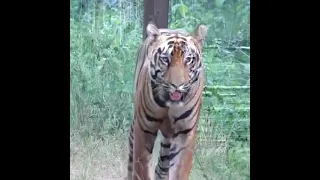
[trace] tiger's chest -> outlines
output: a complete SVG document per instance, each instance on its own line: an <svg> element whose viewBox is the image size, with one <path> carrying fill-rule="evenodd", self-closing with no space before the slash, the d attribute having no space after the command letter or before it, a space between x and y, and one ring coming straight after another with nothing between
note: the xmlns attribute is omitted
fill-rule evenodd
<svg viewBox="0 0 320 180"><path fill-rule="evenodd" d="M193 118L191 116L194 114L193 109L189 109L186 107L180 107L176 106L178 107L170 107L166 113L166 116L160 126L160 131L167 136L168 136L172 137L175 134L189 127L193 122L192 123Z"/></svg>

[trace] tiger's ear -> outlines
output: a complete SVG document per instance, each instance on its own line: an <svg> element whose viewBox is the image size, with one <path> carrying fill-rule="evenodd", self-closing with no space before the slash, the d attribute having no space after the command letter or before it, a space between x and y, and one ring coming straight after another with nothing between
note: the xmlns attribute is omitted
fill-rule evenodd
<svg viewBox="0 0 320 180"><path fill-rule="evenodd" d="M152 39L152 40L156 38L156 37L160 35L160 34L159 30L153 22L149 22L146 28L146 30L148 37Z"/></svg>
<svg viewBox="0 0 320 180"><path fill-rule="evenodd" d="M198 42L202 45L204 42L204 40L207 34L208 28L206 25L202 24L201 24L194 30L193 35Z"/></svg>

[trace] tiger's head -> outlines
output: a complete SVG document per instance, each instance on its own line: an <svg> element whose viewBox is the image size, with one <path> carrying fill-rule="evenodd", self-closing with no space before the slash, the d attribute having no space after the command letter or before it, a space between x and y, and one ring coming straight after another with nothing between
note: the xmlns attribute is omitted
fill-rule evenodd
<svg viewBox="0 0 320 180"><path fill-rule="evenodd" d="M149 23L146 28L147 35L151 43L150 46L153 47L148 49L148 57L150 61L149 66L149 73L153 89L157 96L169 106L173 103L178 103L182 105L193 84L197 82L203 69L202 52L203 41L207 33L207 27L204 25L199 25L193 33L188 33L182 30L158 29L153 23Z"/></svg>

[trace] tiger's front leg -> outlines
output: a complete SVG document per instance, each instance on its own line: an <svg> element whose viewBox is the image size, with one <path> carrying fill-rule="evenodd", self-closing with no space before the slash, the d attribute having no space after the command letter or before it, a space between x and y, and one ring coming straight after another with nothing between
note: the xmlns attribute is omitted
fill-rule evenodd
<svg viewBox="0 0 320 180"><path fill-rule="evenodd" d="M140 124L144 122L138 122L138 120L137 120L134 125L133 132L134 136L133 141L133 171L132 176L133 174L133 180L150 180L151 178L150 166L151 167L150 161L152 157L152 153L154 145L157 135L157 131L155 130L154 132L147 130L140 126L142 125Z"/></svg>
<svg viewBox="0 0 320 180"><path fill-rule="evenodd" d="M155 180L168 180L169 176L170 160L170 146L171 148L170 138L162 137L160 145L160 154L158 160L158 162L155 169Z"/></svg>
<svg viewBox="0 0 320 180"><path fill-rule="evenodd" d="M198 108L194 108L194 112L193 116L188 116L192 119L180 119L175 121L179 121L176 125L180 122L180 126L176 126L175 132L172 135L172 137L170 149L170 153L169 157L170 159L169 180L188 180L191 172L193 156L195 148L197 136L197 129L198 121L200 113L200 106L196 107Z"/></svg>
<svg viewBox="0 0 320 180"><path fill-rule="evenodd" d="M192 166L193 155L195 147L196 141L196 128L195 128L186 134L180 134L176 137L173 140L171 144L170 153L169 158L170 156L170 163L169 180L189 180L189 178Z"/></svg>

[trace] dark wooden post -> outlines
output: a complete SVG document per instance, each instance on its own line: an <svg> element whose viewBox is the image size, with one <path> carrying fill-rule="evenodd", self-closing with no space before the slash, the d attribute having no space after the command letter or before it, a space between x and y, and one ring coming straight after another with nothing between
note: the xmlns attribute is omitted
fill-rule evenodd
<svg viewBox="0 0 320 180"><path fill-rule="evenodd" d="M143 39L147 38L146 37L146 27L149 21L153 21L158 28L167 28L168 26L168 14L169 4L169 0L144 0L144 20L143 35Z"/></svg>

